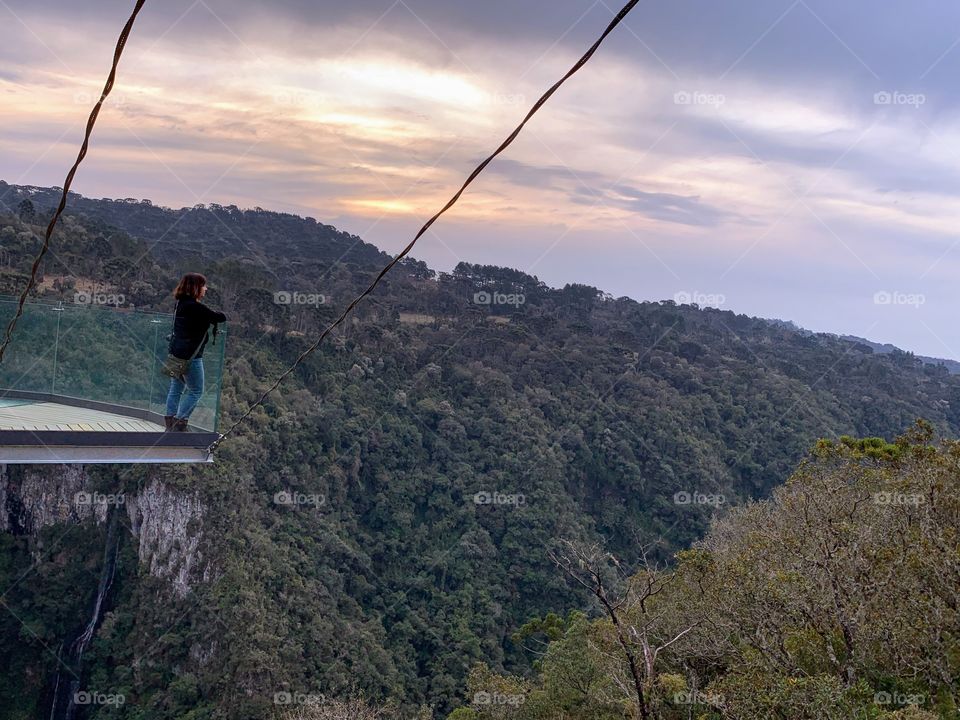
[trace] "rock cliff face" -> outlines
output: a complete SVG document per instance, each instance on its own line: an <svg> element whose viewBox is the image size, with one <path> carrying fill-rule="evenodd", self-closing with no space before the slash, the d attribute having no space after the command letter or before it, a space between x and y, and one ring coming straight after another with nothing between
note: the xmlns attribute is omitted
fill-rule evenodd
<svg viewBox="0 0 960 720"><path fill-rule="evenodd" d="M152 576L169 579L175 592L182 597L189 593L193 584L208 579L207 569L203 568L202 556L200 548L205 508L197 494L189 494L172 490L154 478L141 492L126 500L131 532L139 539L139 557L142 564L148 568Z"/></svg>
<svg viewBox="0 0 960 720"><path fill-rule="evenodd" d="M63 523L80 523L92 517L99 523L105 522L108 508L106 503L94 504L92 495L86 491L90 481L82 466L26 466L18 469L12 478L9 466L0 465L0 531L21 535L28 535L38 540L41 530L47 526Z"/></svg>
<svg viewBox="0 0 960 720"><path fill-rule="evenodd" d="M170 581L173 592L182 597L189 593L194 585L210 578L210 568L204 566L201 546L206 508L197 494L175 491L154 477L137 493L117 496L94 491L88 474L83 466L0 466L0 531L30 537L38 552L42 547L41 531L46 527L66 523L78 524L90 521L100 524L106 521L111 503L125 505L129 529L137 540L140 561L152 576Z"/></svg>

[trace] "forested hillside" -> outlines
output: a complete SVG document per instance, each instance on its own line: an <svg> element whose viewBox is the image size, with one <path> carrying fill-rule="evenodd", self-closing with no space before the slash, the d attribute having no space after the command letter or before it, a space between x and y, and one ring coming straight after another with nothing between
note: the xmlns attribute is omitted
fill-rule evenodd
<svg viewBox="0 0 960 720"><path fill-rule="evenodd" d="M362 695L378 704L392 700L404 717L445 717L483 684L474 666L483 662L490 676L547 677L516 632L533 618L590 607L590 594L557 568L556 541L601 545L629 568L646 559L660 565L704 537L712 517L781 486L821 437L896 437L921 417L942 437L960 435L960 378L904 352L876 353L867 344L804 332L726 311L612 297L582 284L555 289L518 270L462 264L447 274L410 260L401 264L349 326L316 354L222 448L212 468L88 468L90 486L139 496L156 486L198 495L199 569L180 595L146 569L127 533L119 533L116 576L106 613L84 662L85 681L127 701L88 709L97 718L265 718L282 709L283 698ZM36 295L71 302L100 295L129 309L172 311L170 292L181 272L197 269L211 278L207 301L231 318L223 401L226 421L238 417L374 274L386 257L360 239L296 216L215 206L174 211L138 201L72 199ZM97 589L109 523L69 515L33 531L17 493L65 471L7 467L0 582L7 611L0 618L0 718L40 717L57 676L59 647L74 636ZM51 191L0 185L0 293L22 289L54 197ZM558 632L593 632L575 615ZM305 502L276 502L282 492Z"/></svg>
<svg viewBox="0 0 960 720"><path fill-rule="evenodd" d="M593 621L576 612L564 619L554 615L526 626L517 636L535 648L538 672L532 679L497 675L480 663L470 676L472 706L455 710L450 720L596 720L628 717L717 720L721 718L815 720L956 718L960 685L958 596L960 576L956 531L960 516L960 443L935 444L929 428L922 423L892 444L881 439L824 441L772 499L738 508L716 523L704 540L679 554L672 570L641 562L630 574L602 547L560 542L556 551L558 565L571 579L594 591L603 614Z"/></svg>

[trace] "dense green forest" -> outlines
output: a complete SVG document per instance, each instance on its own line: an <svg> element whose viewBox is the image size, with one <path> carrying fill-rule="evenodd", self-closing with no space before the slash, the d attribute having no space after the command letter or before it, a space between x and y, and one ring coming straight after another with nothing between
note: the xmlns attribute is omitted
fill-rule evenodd
<svg viewBox="0 0 960 720"><path fill-rule="evenodd" d="M413 260L402 263L348 326L308 360L223 446L211 468L89 467L90 483L103 493L142 491L156 483L201 497L203 571L182 594L146 570L130 533L120 530L107 609L84 659L84 683L126 699L85 708L88 717L153 719L272 718L297 699L346 698L406 718L623 718L639 711L623 651L639 647L636 636L619 643L595 591L572 577L593 562L624 596L623 613L637 613L636 583L664 583L663 616L648 632L658 638L709 615L712 635L699 624L639 677L652 717L817 717L792 711L821 701L839 719L849 707L885 710L862 699L880 691L923 694L925 707L948 718L958 673L955 590L928 590L882 634L845 647L841 614L823 613L819 604L832 576L812 554L792 558L783 543L817 542L800 521L849 533L872 521L847 510L841 479L862 471L876 482L956 482L953 446L926 456L916 436L892 446L816 445L821 437L898 437L921 417L940 438L960 435L960 377L902 351L878 353L866 344L709 308L615 298L582 284L555 289L518 270L463 264L444 274ZM231 318L222 405L226 422L240 415L383 264L387 256L357 238L308 218L217 205L172 210L133 200L92 200L74 196L44 267L36 297L73 303L101 297L130 311L172 311L171 290L182 271L201 270L212 281L208 301ZM8 466L1 576L0 718L44 717L62 653L86 618L100 578L110 523L71 519L31 532L11 489L30 483L39 469ZM57 193L0 184L0 295L22 289ZM883 579L869 610L891 605L891 582L914 592L930 558L919 552L906 576ZM794 500L790 490L820 476L836 495ZM889 658L876 648L912 634L915 655ZM672 702L684 692L724 695L730 706ZM928 541L930 550L957 547L948 527ZM921 533L930 518L887 517ZM333 717L324 710L300 701L299 716ZM294 505L275 502L278 492L314 500ZM477 693L523 702L475 704ZM749 504L767 496L797 472L771 504ZM915 610L939 613L925 625L912 622ZM770 535L748 536L759 521L770 524ZM367 712L345 700L343 718ZM808 508L836 519L797 516ZM796 468L818 446L815 464ZM735 640L756 630L754 643Z"/></svg>

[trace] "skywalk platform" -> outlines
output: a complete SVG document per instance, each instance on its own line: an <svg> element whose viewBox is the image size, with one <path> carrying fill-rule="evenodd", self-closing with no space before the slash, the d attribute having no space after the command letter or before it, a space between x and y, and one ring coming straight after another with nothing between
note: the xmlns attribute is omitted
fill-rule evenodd
<svg viewBox="0 0 960 720"><path fill-rule="evenodd" d="M196 463L213 461L208 449L219 436L216 431L225 340L225 332L204 353L206 390L186 432L164 432L163 412L169 380L158 372L166 353L166 337L173 322L170 315L61 303L28 303L0 369L0 464L93 463ZM16 310L13 301L0 298L0 324Z"/></svg>
<svg viewBox="0 0 960 720"><path fill-rule="evenodd" d="M0 397L0 464L38 464L61 463L74 464L121 463L187 463L212 462L212 455L206 450L219 436L194 427L187 432L164 432L163 419L148 412L97 403L72 404L78 399L39 395L35 399Z"/></svg>

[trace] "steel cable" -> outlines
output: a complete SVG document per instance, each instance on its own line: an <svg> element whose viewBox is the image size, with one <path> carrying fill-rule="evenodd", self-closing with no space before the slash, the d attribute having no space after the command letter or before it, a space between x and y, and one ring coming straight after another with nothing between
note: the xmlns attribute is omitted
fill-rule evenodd
<svg viewBox="0 0 960 720"><path fill-rule="evenodd" d="M12 339L13 333L22 314L29 294L36 285L36 279L41 264L49 249L53 232L66 207L69 191L78 168L87 154L92 133L105 100L113 90L120 61L134 23L146 0L137 0L135 7L117 41L112 66L100 98L90 113L87 123L83 142L77 157L65 180L59 204L47 227L41 249L34 259L27 284L19 297L16 313L7 326L5 336L0 347L0 362L2 362L7 348Z"/></svg>
<svg viewBox="0 0 960 720"><path fill-rule="evenodd" d="M438 219L457 203L466 190L491 162L508 148L520 134L527 124L555 93L592 58L604 41L623 21L640 0L630 0L615 17L599 38L571 69L545 93L541 96L518 126L496 150L479 164L456 193L443 208L427 221L409 244L383 268L369 286L348 305L337 318L324 330L313 344L299 355L292 365L279 376L276 380L208 449L213 453L225 439L259 407L264 404L268 396L278 388L287 377L297 369L304 360L317 350L322 343L336 328L342 324L357 305L374 291L384 277L405 257L409 254L416 244Z"/></svg>

